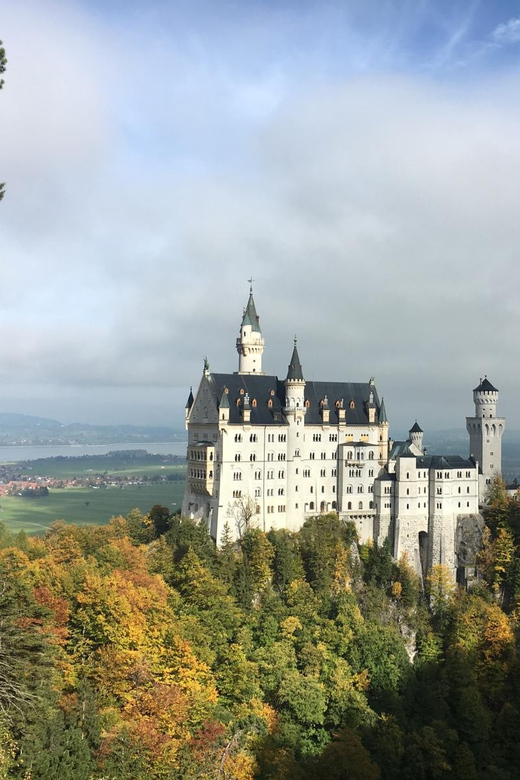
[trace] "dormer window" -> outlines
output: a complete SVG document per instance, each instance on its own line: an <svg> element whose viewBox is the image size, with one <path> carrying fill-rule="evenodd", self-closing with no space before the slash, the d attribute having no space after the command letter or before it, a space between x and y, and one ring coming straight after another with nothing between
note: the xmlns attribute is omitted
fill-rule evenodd
<svg viewBox="0 0 520 780"><path fill-rule="evenodd" d="M273 402L271 398L270 398L267 403L268 407L271 408L273 407Z"/></svg>
<svg viewBox="0 0 520 780"><path fill-rule="evenodd" d="M239 395L244 395L244 391L245 392L243 388L241 388L239 392L241 394Z"/></svg>
<svg viewBox="0 0 520 780"><path fill-rule="evenodd" d="M310 407L310 402L311 401L307 400L305 402L305 407L308 408Z"/></svg>
<svg viewBox="0 0 520 780"><path fill-rule="evenodd" d="M355 404L353 400L351 400L349 404L349 408L352 409L356 408L355 407Z"/></svg>
<svg viewBox="0 0 520 780"><path fill-rule="evenodd" d="M257 401L254 397L254 399L252 399L251 406L254 408L258 407L257 406Z"/></svg>

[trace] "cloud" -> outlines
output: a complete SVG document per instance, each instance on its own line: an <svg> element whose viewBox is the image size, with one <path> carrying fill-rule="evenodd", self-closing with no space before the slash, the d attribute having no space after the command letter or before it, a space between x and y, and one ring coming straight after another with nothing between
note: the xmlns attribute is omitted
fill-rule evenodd
<svg viewBox="0 0 520 780"><path fill-rule="evenodd" d="M285 13L234 16L227 5L223 20L214 14L198 28L192 16L175 25L149 17L96 16L80 5L28 3L11 11L3 37L9 53L8 80L0 98L3 115L0 168L9 190L2 204L0 342L1 399L30 398L29 387L47 414L53 392L59 408L78 419L170 419L176 405L180 416L188 385L197 384L205 353L215 371L236 371L235 341L251 273L266 343L265 370L284 375L296 333L307 377L364 380L374 374L394 422L419 416L422 426L461 423L471 404L470 389L484 372L513 398L516 391L514 360L520 312L516 296L520 162L517 140L520 112L509 96L519 87L517 75L500 74L477 83L436 82L422 72L376 72L366 64L390 56L375 35L368 60L358 67L363 31L332 8L328 17L311 5L301 17ZM313 50L311 30L320 31L320 46ZM395 44L400 64L411 54ZM400 40L408 29L401 19Z"/></svg>
<svg viewBox="0 0 520 780"><path fill-rule="evenodd" d="M493 39L497 42L504 45L520 42L520 17L509 19L508 22L499 24L493 31Z"/></svg>

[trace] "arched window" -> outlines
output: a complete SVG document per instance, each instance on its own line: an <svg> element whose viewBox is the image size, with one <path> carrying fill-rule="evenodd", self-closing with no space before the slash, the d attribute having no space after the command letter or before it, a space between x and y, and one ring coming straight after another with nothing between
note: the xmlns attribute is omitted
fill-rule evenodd
<svg viewBox="0 0 520 780"><path fill-rule="evenodd" d="M351 400L349 404L349 408L352 409L356 408L355 407L355 404L353 400Z"/></svg>
<svg viewBox="0 0 520 780"><path fill-rule="evenodd" d="M309 508L311 511L314 510L314 503L312 500L309 505Z"/></svg>
<svg viewBox="0 0 520 780"><path fill-rule="evenodd" d="M358 505L359 510L362 510L363 508L363 502L360 501Z"/></svg>
<svg viewBox="0 0 520 780"><path fill-rule="evenodd" d="M269 398L267 404L269 408L272 408L273 406L273 402L271 398Z"/></svg>
<svg viewBox="0 0 520 780"><path fill-rule="evenodd" d="M310 402L311 401L307 400L305 402L305 407L308 408L310 407ZM311 508L313 508L312 506Z"/></svg>

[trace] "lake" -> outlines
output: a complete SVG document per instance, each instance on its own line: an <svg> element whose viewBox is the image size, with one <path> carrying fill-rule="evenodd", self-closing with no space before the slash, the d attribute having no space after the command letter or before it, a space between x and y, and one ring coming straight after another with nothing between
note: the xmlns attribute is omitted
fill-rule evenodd
<svg viewBox="0 0 520 780"><path fill-rule="evenodd" d="M23 446L0 446L0 463L50 458L59 456L74 457L89 455L102 455L115 451L143 450L152 454L186 456L187 442L159 442L155 443L133 443L101 445Z"/></svg>

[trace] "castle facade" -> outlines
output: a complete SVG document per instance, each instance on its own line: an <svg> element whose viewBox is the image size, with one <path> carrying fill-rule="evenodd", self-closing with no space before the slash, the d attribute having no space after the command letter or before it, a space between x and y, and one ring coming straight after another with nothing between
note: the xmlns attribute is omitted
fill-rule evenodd
<svg viewBox="0 0 520 780"><path fill-rule="evenodd" d="M389 542L396 560L405 552L419 574L436 563L444 563L454 572L464 564L457 548L464 526L477 521L486 488L501 468L501 438L506 420L496 417L498 392L486 378L474 389L475 417L467 417L471 457L428 455L423 446L423 432L415 422L406 441L391 441L384 400L380 398L373 378L359 383L306 380L295 341L285 380L262 372L264 342L251 288L237 340L238 372L230 374L212 373L207 360L196 396L191 391L186 406L186 425L188 432L188 465L182 513L207 523L212 537L220 543L226 524L235 538L249 522L267 531L272 527L298 530L308 516L333 511L355 524L361 541Z"/></svg>

